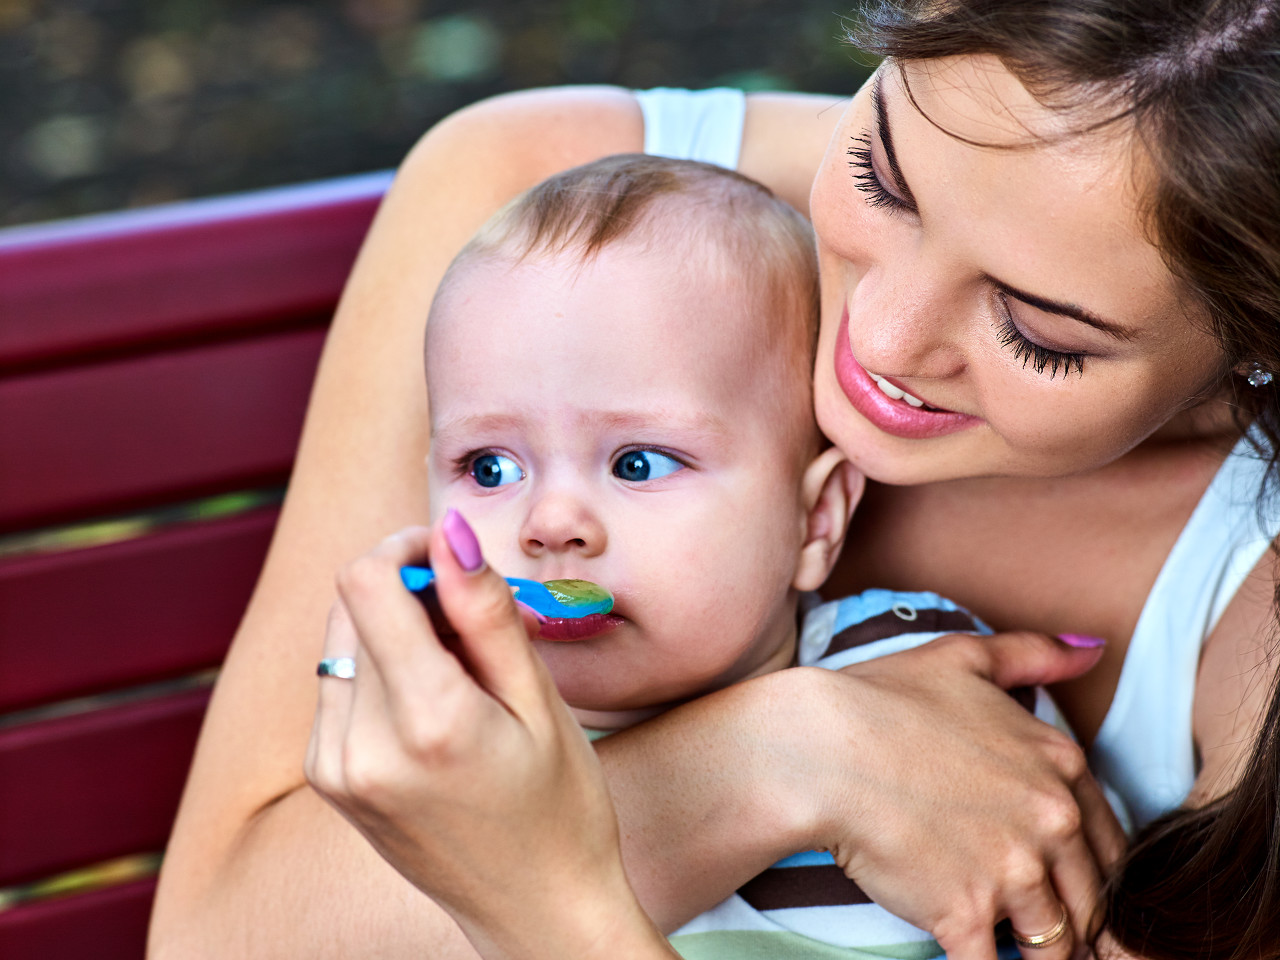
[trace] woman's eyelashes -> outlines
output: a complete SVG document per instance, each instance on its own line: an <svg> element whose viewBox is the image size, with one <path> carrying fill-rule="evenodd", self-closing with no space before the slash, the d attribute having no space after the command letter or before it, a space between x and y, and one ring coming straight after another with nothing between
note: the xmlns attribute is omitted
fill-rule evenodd
<svg viewBox="0 0 1280 960"><path fill-rule="evenodd" d="M633 449L620 454L613 462L612 473L615 477L628 482L642 482L657 479L674 473L684 468L685 464L668 455L652 449Z"/></svg>
<svg viewBox="0 0 1280 960"><path fill-rule="evenodd" d="M1039 374L1048 373L1051 380L1061 371L1066 375L1074 372L1082 375L1085 353L1055 350L1038 344L1023 334L1014 321L1005 296L997 291L995 298L997 305L998 327L997 337L1001 345L1011 349L1016 360L1021 360L1024 368L1029 365Z"/></svg>
<svg viewBox="0 0 1280 960"><path fill-rule="evenodd" d="M854 175L856 188L868 196L867 204L874 208L884 208L892 212L901 211L912 211L912 207L887 189L875 171L872 157L870 135L869 133L851 138L856 145L847 148L848 163L851 168L859 172Z"/></svg>
<svg viewBox="0 0 1280 960"><path fill-rule="evenodd" d="M482 452L465 457L465 472L482 488L494 488L523 480L525 476L524 472L511 458L492 452Z"/></svg>

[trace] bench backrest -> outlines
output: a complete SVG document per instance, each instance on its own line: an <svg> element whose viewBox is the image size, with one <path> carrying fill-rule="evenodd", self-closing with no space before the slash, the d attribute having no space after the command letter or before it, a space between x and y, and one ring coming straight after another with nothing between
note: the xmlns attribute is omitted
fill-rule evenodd
<svg viewBox="0 0 1280 960"><path fill-rule="evenodd" d="M8 958L141 958L156 869L174 814L211 683L247 600L271 534L326 326L390 174L373 175L0 232L0 956Z"/></svg>

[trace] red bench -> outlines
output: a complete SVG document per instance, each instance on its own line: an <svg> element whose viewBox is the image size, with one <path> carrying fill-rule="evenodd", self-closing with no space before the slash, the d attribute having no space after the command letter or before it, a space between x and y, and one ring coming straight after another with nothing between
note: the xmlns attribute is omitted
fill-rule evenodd
<svg viewBox="0 0 1280 960"><path fill-rule="evenodd" d="M274 524L325 329L361 240L391 175L373 175L0 232L0 957L138 959L143 951L155 873L172 822L211 683L249 595Z"/></svg>

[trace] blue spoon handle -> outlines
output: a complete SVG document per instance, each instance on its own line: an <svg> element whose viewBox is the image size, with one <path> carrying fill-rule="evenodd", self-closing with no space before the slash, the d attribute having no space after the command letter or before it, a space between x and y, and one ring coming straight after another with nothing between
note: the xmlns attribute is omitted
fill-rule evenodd
<svg viewBox="0 0 1280 960"><path fill-rule="evenodd" d="M515 597L521 602L543 616L567 619L577 619L596 613L608 612L613 603L582 606L569 606L559 601L543 583L526 579L509 577L505 581L516 589ZM401 567L401 578L407 588L414 593L419 593L427 588L434 580L434 573L432 569L413 566Z"/></svg>

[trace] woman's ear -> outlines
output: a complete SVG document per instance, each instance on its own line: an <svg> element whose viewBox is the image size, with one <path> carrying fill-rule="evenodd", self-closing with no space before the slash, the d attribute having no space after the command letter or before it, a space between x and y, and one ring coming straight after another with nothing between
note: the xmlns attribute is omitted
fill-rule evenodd
<svg viewBox="0 0 1280 960"><path fill-rule="evenodd" d="M824 451L806 467L802 482L803 503L806 513L805 537L797 562L792 586L799 591L815 591L825 582L839 556L853 511L862 496L865 486L865 477L836 447Z"/></svg>

